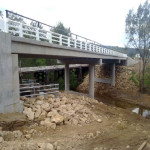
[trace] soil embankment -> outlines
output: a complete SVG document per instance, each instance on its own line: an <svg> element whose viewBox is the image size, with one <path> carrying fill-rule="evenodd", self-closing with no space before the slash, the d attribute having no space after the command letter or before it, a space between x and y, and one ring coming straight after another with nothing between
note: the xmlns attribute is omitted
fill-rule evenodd
<svg viewBox="0 0 150 150"><path fill-rule="evenodd" d="M11 131L4 127L0 128L0 149L5 150L60 150L124 150L128 149L131 150L135 150L139 148L142 143L146 140L148 141L144 150L149 149L150 134L149 127L150 121L136 114L126 110L112 106L108 106L102 103L84 96L80 96L67 93L60 93L58 98L54 98L54 97L50 95L45 97L39 97L30 99L22 97L22 100L24 100L24 111L25 117L23 114L22 118L26 117L27 122L23 125L14 127ZM11 120L9 120L9 116L5 115L7 123L16 120L11 117ZM5 120L4 116L2 116L0 122L4 124ZM23 119L15 118L18 120ZM46 107L49 105L51 107ZM57 103L59 100L59 104ZM41 104L39 107L39 103ZM41 108L41 112L39 111Z"/></svg>

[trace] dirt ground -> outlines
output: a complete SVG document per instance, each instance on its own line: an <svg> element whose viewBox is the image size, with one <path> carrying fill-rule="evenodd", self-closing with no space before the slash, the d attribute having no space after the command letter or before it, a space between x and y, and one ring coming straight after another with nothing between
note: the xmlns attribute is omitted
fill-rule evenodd
<svg viewBox="0 0 150 150"><path fill-rule="evenodd" d="M28 121L23 114L0 114L0 125L4 128L1 130L9 130L9 132L18 131L18 130L23 133L23 137L19 138L15 137L16 138L5 137L3 142L0 143L0 149L5 150L32 150L37 149L35 145L38 145L38 143L50 143L53 145L53 149L62 150L127 150L125 149L133 150L137 150L144 141L148 142L143 150L150 150L150 120L144 118L138 115L127 110L111 106L106 105L101 102L96 104L94 102L91 106L87 106L97 115L100 117L101 121L94 121L88 124L80 125L68 125L62 124L64 125L57 126L55 130L48 128L42 126L37 122ZM31 137L27 138L24 137L25 133L30 133Z"/></svg>

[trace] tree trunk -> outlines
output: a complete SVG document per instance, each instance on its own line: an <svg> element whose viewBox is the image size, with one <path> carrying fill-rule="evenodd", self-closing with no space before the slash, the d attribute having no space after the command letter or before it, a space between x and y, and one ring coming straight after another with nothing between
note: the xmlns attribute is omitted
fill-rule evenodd
<svg viewBox="0 0 150 150"><path fill-rule="evenodd" d="M144 79L145 71L145 67L146 65L144 61L143 62L142 74L141 85L141 90L143 93L144 89Z"/></svg>
<svg viewBox="0 0 150 150"><path fill-rule="evenodd" d="M142 61L140 57L139 68L139 91L142 91L141 84L141 63Z"/></svg>

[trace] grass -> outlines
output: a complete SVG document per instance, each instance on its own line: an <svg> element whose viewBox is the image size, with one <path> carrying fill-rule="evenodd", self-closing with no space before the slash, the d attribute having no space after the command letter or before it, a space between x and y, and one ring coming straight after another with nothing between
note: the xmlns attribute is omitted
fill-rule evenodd
<svg viewBox="0 0 150 150"><path fill-rule="evenodd" d="M139 85L139 81L138 83L137 78L134 77L137 77L136 71L135 73L133 70L132 75L130 78L130 80L132 80L135 84L137 87Z"/></svg>

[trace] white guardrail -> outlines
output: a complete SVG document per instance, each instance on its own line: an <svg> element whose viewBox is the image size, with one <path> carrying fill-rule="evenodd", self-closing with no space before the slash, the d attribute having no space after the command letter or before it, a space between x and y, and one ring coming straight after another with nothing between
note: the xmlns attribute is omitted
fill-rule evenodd
<svg viewBox="0 0 150 150"><path fill-rule="evenodd" d="M7 33L11 33L12 35L27 38L34 39L40 41L46 41L50 43L56 44L69 47L77 48L82 50L94 52L102 54L115 56L122 57L127 57L127 54L122 53L109 49L103 47L98 43L84 41L78 40L80 39L75 39L71 37L60 34L53 32L44 30L36 27L11 20L7 18L5 19L0 19L0 31L6 32Z"/></svg>

